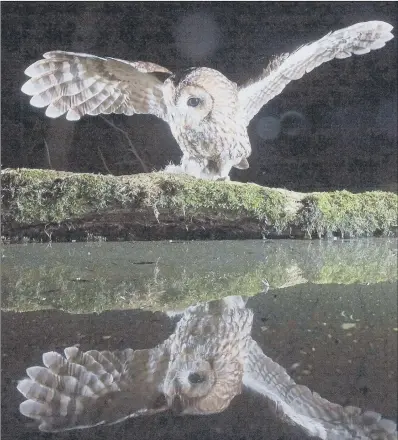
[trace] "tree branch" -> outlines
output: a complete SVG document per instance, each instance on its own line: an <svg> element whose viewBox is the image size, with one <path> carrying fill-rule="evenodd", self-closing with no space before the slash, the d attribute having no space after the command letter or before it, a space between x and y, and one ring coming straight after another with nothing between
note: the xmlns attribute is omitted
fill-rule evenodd
<svg viewBox="0 0 398 440"><path fill-rule="evenodd" d="M99 115L107 124L111 126L118 131L121 132L126 139L132 151L137 159L140 163L144 171L144 172L148 173L149 172L148 168L143 161L139 155L132 142L127 132L124 131L124 130L117 126L112 122L108 120L108 119L101 115Z"/></svg>

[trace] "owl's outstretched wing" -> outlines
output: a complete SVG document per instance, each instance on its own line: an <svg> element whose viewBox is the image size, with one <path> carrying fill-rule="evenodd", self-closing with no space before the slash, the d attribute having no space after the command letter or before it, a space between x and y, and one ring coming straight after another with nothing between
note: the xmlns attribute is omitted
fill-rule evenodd
<svg viewBox="0 0 398 440"><path fill-rule="evenodd" d="M311 391L305 386L296 384L283 367L273 361L264 354L256 342L252 338L249 344L244 369L243 384L250 389L264 396L271 404L270 406L278 418L309 436L325 440L347 440L351 439L372 440L390 440L397 439L396 425L393 421L381 418L380 414L370 411L363 412L360 408L350 406L344 407L330 402L316 393Z"/></svg>
<svg viewBox="0 0 398 440"><path fill-rule="evenodd" d="M164 119L166 110L163 100L162 87L165 78L171 74L169 70L156 64L147 62L130 62L112 58L102 58L87 54L59 51L52 51L44 54L44 59L37 61L25 70L25 74L31 77L22 87L22 91L32 97L30 104L36 107L47 107L46 115L52 118L58 117L66 113L66 120L77 120L85 114L92 115L116 113L130 115L138 113L145 113L152 114Z"/></svg>
<svg viewBox="0 0 398 440"><path fill-rule="evenodd" d="M319 40L303 46L291 54L284 54L274 59L264 71L261 77L244 85L239 88L239 99L242 115L248 125L250 121L266 103L279 94L291 81L299 79L305 74L322 64L335 58L345 58L355 54L360 55L383 47L385 43L393 38L391 31L393 27L389 24L381 21L371 21L356 24L328 34Z"/></svg>
<svg viewBox="0 0 398 440"><path fill-rule="evenodd" d="M111 352L94 350L83 352L76 347L65 348L65 357L55 351L43 354L44 367L36 366L27 369L28 378L21 380L16 388L28 399L20 404L20 413L38 421L40 430L50 432L78 429L104 424L116 423L131 417L156 413L168 409L161 389L168 363L168 353L163 344L153 349L135 351L131 349Z"/></svg>

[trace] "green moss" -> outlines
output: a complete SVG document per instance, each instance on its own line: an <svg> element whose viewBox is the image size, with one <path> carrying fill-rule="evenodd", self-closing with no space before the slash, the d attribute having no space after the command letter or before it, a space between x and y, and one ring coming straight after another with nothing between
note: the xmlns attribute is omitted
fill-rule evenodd
<svg viewBox="0 0 398 440"><path fill-rule="evenodd" d="M375 233L381 235L388 234L389 230L397 224L397 218L398 198L396 194L387 192L377 191L354 194L347 191L337 191L326 193L316 193L309 195L302 200L303 208L298 215L297 221L308 234L316 233L319 235L329 234L333 232L338 232L343 236L348 233L351 236L357 236L370 235Z"/></svg>
<svg viewBox="0 0 398 440"><path fill-rule="evenodd" d="M309 236L316 234L320 236L336 233L349 236L388 235L397 225L398 196L393 193L377 191L355 194L345 191L305 194L263 187L255 184L241 184L234 182L216 182L197 179L188 176L159 173L151 173L120 177L88 174L82 174L30 169L7 169L2 171L3 229L37 225L42 229L48 224L72 223L89 215L128 213L123 219L124 224L141 224L147 222L153 224L156 217L160 225L164 214L177 223L188 223L193 219L204 220L208 231L226 221L230 228L236 228L239 237L239 228L252 224L256 228L252 236L259 236L264 231L280 234L288 232L299 237L302 230ZM101 219L95 235L107 234L106 227L101 231ZM175 238L174 236L162 235L160 230L161 238ZM135 213L140 213L142 219L138 221ZM114 223L118 224L118 217L114 217Z"/></svg>
<svg viewBox="0 0 398 440"><path fill-rule="evenodd" d="M112 177L88 174L80 174L66 173L43 170L5 170L2 174L2 186L4 197L3 203L9 217L15 222L25 224L42 222L47 223L55 223L81 216L89 212L100 211L106 207L123 206L127 200L123 190L123 185Z"/></svg>
<svg viewBox="0 0 398 440"><path fill-rule="evenodd" d="M232 182L218 182L206 181L190 178L177 178L170 176L157 178L162 191L159 202L159 207L170 208L191 215L206 212L217 212L226 216L233 214L245 218L253 218L271 225L280 230L284 228L291 219L285 211L287 203L287 197L280 191L253 184L241 184Z"/></svg>
<svg viewBox="0 0 398 440"><path fill-rule="evenodd" d="M160 173L141 174L120 177L88 174L81 174L41 170L21 169L13 170L3 170L2 179L6 217L19 224L55 223L81 217L90 213L108 212L113 210L131 208L140 209L151 208L155 210L162 208L185 216L213 214L241 216L266 222L280 229L286 226L289 219L284 210L287 202L286 196L280 191L261 187L253 184L242 185L226 182L214 182L200 180L185 176L179 176Z"/></svg>

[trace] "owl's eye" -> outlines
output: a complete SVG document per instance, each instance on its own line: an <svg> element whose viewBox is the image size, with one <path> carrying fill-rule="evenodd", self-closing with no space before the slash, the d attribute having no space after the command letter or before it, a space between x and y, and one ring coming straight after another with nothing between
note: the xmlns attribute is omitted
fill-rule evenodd
<svg viewBox="0 0 398 440"><path fill-rule="evenodd" d="M203 383L206 379L206 378L203 374L197 373L190 373L188 377L188 381L192 384L196 384Z"/></svg>
<svg viewBox="0 0 398 440"><path fill-rule="evenodd" d="M192 107L196 107L201 103L201 99L200 98L192 97L188 99L187 104L187 105Z"/></svg>

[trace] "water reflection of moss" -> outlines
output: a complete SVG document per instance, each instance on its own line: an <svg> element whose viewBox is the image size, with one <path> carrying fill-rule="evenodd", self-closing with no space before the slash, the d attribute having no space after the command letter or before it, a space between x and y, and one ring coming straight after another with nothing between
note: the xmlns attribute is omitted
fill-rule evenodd
<svg viewBox="0 0 398 440"><path fill-rule="evenodd" d="M107 277L101 266L97 271L101 276L86 277L78 276L77 268L66 267L61 264L51 267L44 265L34 269L14 266L3 272L3 288L2 307L6 310L24 311L51 308L61 309L74 313L100 312L104 310L138 308L154 310L180 310L194 303L220 298L229 295L253 296L262 289L262 280L267 279L273 289L309 282L320 284L349 284L356 283L369 284L397 280L397 260L392 246L382 240L378 243L367 244L365 240L351 243L346 246L330 243L325 246L302 246L299 253L286 247L264 247L268 250L264 261L246 261L232 260L228 266L197 265L189 264L185 267L171 266L159 264L137 277L128 278L128 273L124 279Z"/></svg>
<svg viewBox="0 0 398 440"><path fill-rule="evenodd" d="M361 259L347 263L348 262L336 254L335 259L331 259L324 264L317 274L313 277L312 282L319 284L327 284L336 283L340 284L367 283L376 283L396 280L397 276L397 263L391 259L386 263L382 258L388 258L387 255L381 256L380 260L364 261Z"/></svg>
<svg viewBox="0 0 398 440"><path fill-rule="evenodd" d="M263 274L259 269L253 273L241 275L229 275L220 280L219 275L215 273L185 277L179 279L158 277L156 280L150 279L138 284L133 282L111 283L104 278L90 281L71 281L70 272L62 267L57 267L47 271L46 269L26 271L20 276L13 287L7 278L3 280L3 284L5 293L2 298L2 306L3 310L25 311L52 308L64 310L73 313L82 313L99 312L111 309L123 309L138 308L154 310L164 310L183 309L196 302L204 302L230 295L243 295L252 296L258 294Z"/></svg>

